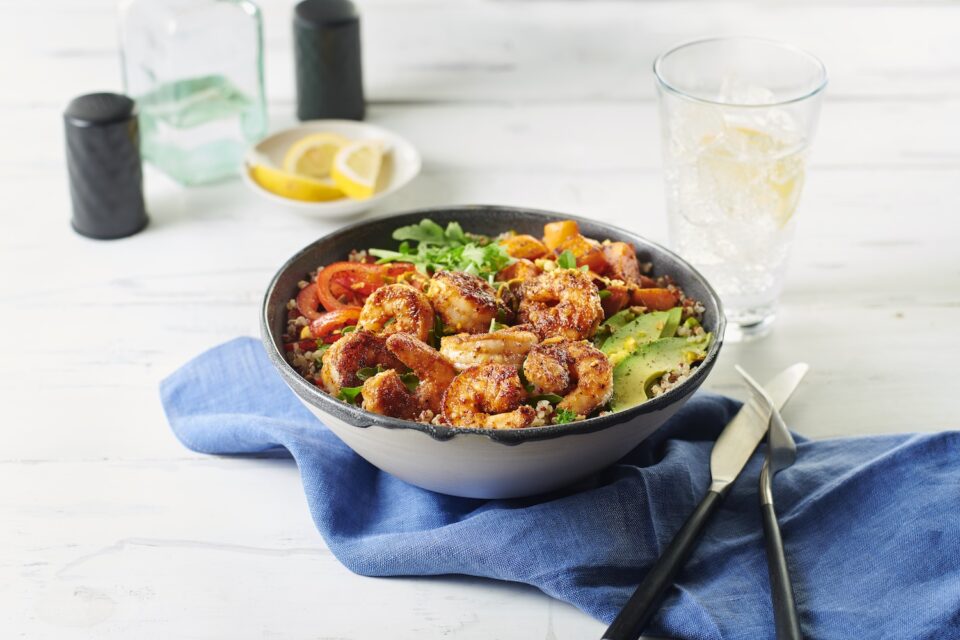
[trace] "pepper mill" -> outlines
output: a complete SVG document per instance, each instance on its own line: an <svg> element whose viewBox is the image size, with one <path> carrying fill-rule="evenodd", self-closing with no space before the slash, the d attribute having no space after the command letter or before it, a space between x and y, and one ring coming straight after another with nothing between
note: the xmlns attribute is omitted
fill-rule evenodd
<svg viewBox="0 0 960 640"><path fill-rule="evenodd" d="M353 3L348 0L304 0L295 6L293 25L295 49L297 100L297 115L300 120L323 119L341 119L362 120L366 114L362 80L359 16Z"/></svg>
<svg viewBox="0 0 960 640"><path fill-rule="evenodd" d="M70 102L64 113L67 161L73 210L72 225L79 234L98 239L115 239L135 234L144 228L148 222L143 195L138 121L135 102L128 97L111 93L95 93L81 96Z"/></svg>

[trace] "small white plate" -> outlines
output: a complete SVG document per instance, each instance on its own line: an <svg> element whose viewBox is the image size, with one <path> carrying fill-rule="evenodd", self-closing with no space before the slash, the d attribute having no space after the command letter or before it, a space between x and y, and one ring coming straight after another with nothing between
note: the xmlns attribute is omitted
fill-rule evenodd
<svg viewBox="0 0 960 640"><path fill-rule="evenodd" d="M406 185L421 171L421 158L414 146L405 139L376 125L350 120L314 120L304 122L297 126L271 134L252 147L247 153L241 173L244 181L250 189L267 199L303 214L324 218L341 218L358 215L370 209ZM298 140L308 135L321 132L332 132L354 140L376 139L384 142L387 149L376 192L372 197L364 200L356 200L345 197L338 200L322 202L305 202L282 197L264 189L250 176L250 168L259 157L267 160L277 168L282 167L283 158L288 149Z"/></svg>

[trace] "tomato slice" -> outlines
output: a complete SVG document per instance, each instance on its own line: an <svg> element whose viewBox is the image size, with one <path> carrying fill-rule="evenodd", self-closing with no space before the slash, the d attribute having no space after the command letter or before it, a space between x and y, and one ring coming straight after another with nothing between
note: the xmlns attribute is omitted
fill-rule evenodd
<svg viewBox="0 0 960 640"><path fill-rule="evenodd" d="M316 281L319 301L329 312L344 308L362 306L367 297L374 291L387 283L386 278L395 278L405 272L415 270L415 265L408 263L390 263L382 265L344 261L333 263L325 267L318 273Z"/></svg>
<svg viewBox="0 0 960 640"><path fill-rule="evenodd" d="M399 262L392 262L379 265L384 275L388 277L396 278L402 274L408 272L416 271L416 267L413 263Z"/></svg>
<svg viewBox="0 0 960 640"><path fill-rule="evenodd" d="M302 315L312 321L321 315L318 309L320 302L318 298L318 286L314 283L312 283L301 289L296 298L296 302L297 308Z"/></svg>
<svg viewBox="0 0 960 640"><path fill-rule="evenodd" d="M312 321L310 325L310 333L315 338L329 344L335 342L342 336L341 331L345 326L355 326L359 319L361 308L353 306L327 312Z"/></svg>

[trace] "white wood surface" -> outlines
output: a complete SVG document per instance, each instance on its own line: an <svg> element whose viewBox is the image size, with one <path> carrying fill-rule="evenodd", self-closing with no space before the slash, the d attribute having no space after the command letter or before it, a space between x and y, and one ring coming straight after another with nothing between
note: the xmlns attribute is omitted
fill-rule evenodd
<svg viewBox="0 0 960 640"><path fill-rule="evenodd" d="M169 433L157 399L157 380L205 348L240 334L255 334L257 306L269 277L289 254L334 227L270 208L236 182L186 191L148 170L150 229L130 239L104 244L70 232L60 113L71 97L88 91L120 89L113 2L51 2L3 2L0 35L0 407L0 637L7 638L483 638L558 640L598 636L603 625L529 587L469 579L367 579L350 574L329 554L310 522L296 469L289 461L209 458L187 452ZM649 69L654 55L676 41L716 33L750 33L786 39L822 55L832 75L800 212L801 220L780 323L770 339L743 346L727 346L707 387L741 396L731 365L740 361L762 377L797 359L807 360L813 370L787 413L792 427L811 437L956 428L960 310L960 38L960 5L948 2L908 3L869 1L780 3L399 1L361 2L369 119L410 138L424 154L425 171L409 189L374 213L453 203L503 203L555 209L610 220L663 241L665 233L656 112ZM293 122L290 2L264 2L272 124Z"/></svg>

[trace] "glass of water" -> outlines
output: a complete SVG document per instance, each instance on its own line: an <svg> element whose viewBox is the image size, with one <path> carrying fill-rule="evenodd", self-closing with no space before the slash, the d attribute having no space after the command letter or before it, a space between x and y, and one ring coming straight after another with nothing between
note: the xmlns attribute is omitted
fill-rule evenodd
<svg viewBox="0 0 960 640"><path fill-rule="evenodd" d="M722 298L728 321L727 338L735 342L765 335L772 326L789 256L795 225L795 213L804 182L807 151L817 127L821 96L827 80L824 64L807 52L779 42L759 38L729 37L700 40L678 46L659 56L654 65L659 97L670 245L705 275Z"/></svg>

